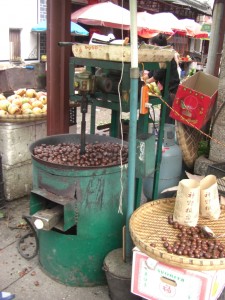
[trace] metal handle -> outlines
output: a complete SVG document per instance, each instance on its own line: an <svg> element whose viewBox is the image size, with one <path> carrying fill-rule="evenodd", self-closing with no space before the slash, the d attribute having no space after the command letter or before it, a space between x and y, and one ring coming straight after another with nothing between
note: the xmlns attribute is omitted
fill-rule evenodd
<svg viewBox="0 0 225 300"><path fill-rule="evenodd" d="M58 42L58 46L63 47L67 46L71 46L75 44L71 42Z"/></svg>

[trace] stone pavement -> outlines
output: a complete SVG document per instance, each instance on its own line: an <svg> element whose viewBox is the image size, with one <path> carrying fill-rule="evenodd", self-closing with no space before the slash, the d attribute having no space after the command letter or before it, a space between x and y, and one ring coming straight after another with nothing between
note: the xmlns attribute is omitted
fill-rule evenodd
<svg viewBox="0 0 225 300"><path fill-rule="evenodd" d="M0 291L6 291L16 295L16 300L65 300L75 299L78 300L92 300L96 299L109 300L108 290L108 286L100 286L88 288L73 287L67 286L57 282L46 275L42 270L39 264L37 256L29 260L22 257L18 251L17 246L20 237L24 236L29 230L29 228L22 217L24 215L29 215L29 196L20 199L8 202L7 202L4 208L0 210ZM35 246L34 239L30 238L29 245L31 253L32 254Z"/></svg>

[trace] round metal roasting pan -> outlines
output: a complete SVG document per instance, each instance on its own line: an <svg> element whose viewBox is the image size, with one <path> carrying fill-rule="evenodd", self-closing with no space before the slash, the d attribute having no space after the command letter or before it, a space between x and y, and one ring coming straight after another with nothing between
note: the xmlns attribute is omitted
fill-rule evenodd
<svg viewBox="0 0 225 300"><path fill-rule="evenodd" d="M55 168L62 169L75 169L79 170L96 169L107 168L116 166L115 164L111 165L103 166L94 166L82 167L74 165L75 166L70 166L66 165L51 163L36 157L33 153L34 148L37 146L41 146L42 144L51 145L57 145L61 143L69 143L80 144L81 139L81 135L79 134L61 134L59 135L54 135L41 139L38 140L31 144L29 148L32 158L33 159L38 162L44 165ZM108 143L113 143L121 145L125 145L128 146L128 143L120 139L108 136L98 135L86 134L86 144L103 143L110 142Z"/></svg>

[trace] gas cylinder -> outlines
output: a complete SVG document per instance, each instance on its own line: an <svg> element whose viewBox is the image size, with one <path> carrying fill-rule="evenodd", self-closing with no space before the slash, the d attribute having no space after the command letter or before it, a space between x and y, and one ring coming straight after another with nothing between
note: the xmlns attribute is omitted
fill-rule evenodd
<svg viewBox="0 0 225 300"><path fill-rule="evenodd" d="M158 198L163 198L164 195L160 193L164 190L164 189L178 185L182 172L182 153L179 146L177 145L175 137L175 125L171 124L165 124L164 129L164 136L162 150L162 158L160 166L160 170L158 186ZM152 199L153 186L154 176L153 172L151 175L143 179L143 193L148 200ZM157 143L156 148L157 150Z"/></svg>

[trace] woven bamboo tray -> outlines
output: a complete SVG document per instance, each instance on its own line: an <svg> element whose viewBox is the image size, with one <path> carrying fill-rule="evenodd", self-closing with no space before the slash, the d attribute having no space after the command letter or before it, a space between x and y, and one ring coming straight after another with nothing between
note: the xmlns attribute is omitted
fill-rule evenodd
<svg viewBox="0 0 225 300"><path fill-rule="evenodd" d="M131 62L131 47L129 46L114 45L84 44L77 43L72 46L72 51L75 57L93 59L97 59L111 61L118 61ZM138 62L164 62L171 61L174 56L174 50L170 48L166 47L162 47L149 45L144 46L146 47L140 47L138 50Z"/></svg>
<svg viewBox="0 0 225 300"><path fill-rule="evenodd" d="M47 113L45 113L38 115L32 114L14 115L9 115L1 116L0 119L0 123L4 122L5 123L14 123L29 122L45 120L47 117Z"/></svg>
<svg viewBox="0 0 225 300"><path fill-rule="evenodd" d="M163 198L165 199L155 200L142 205L132 214L129 225L131 237L135 245L144 253L158 261L174 266L186 269L197 270L201 271L206 270L212 270L225 269L225 258L213 259L203 259L191 258L168 253L167 252L163 245L162 237L167 237L169 241L172 245L174 241L178 240L176 236L180 231L168 224L168 215L173 214L175 198ZM225 225L225 206L221 206L221 214L219 220L213 221L199 217L198 225L207 225L218 235L224 233ZM225 245L225 236L218 239ZM149 245L155 242L155 247Z"/></svg>

